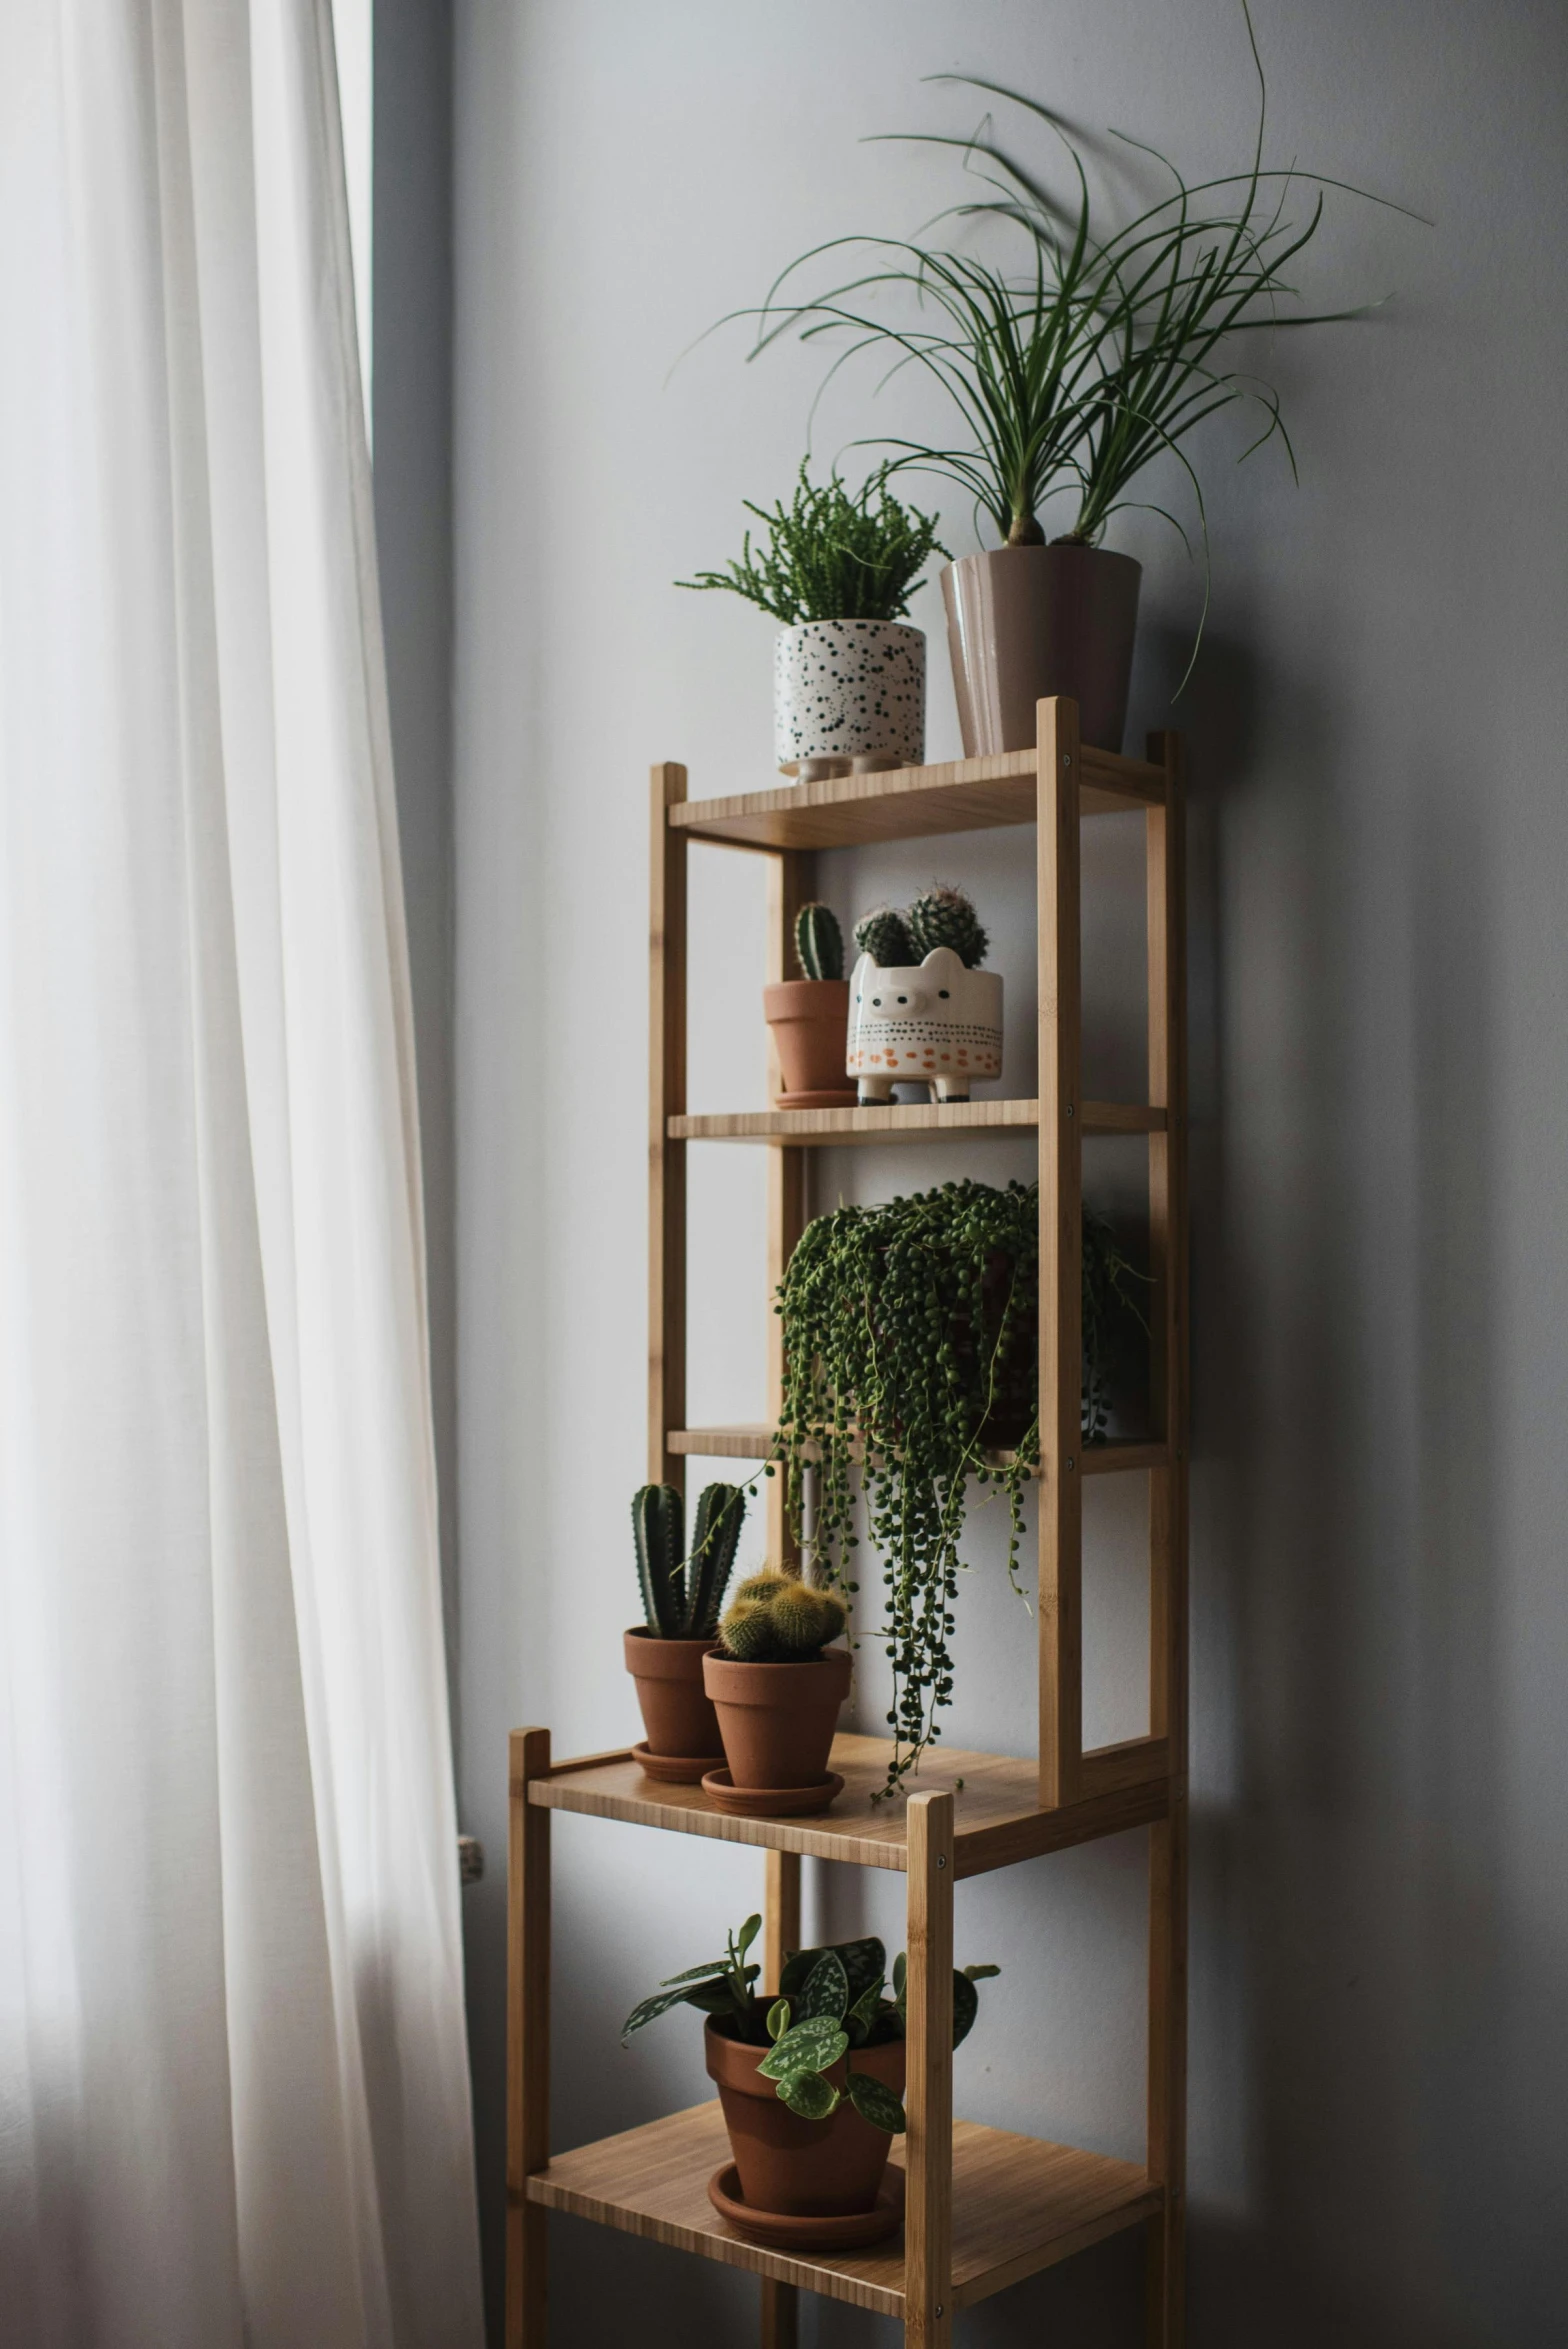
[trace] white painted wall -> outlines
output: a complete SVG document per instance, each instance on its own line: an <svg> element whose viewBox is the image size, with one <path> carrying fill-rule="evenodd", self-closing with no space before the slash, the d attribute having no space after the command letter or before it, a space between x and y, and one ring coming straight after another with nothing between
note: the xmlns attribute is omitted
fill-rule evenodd
<svg viewBox="0 0 1568 2349"><path fill-rule="evenodd" d="M1216 597L1200 672L1175 713L1194 744L1195 1398L1192 2338L1206 2345L1547 2349L1568 2288L1561 1974L1568 1951L1564 1383L1564 752L1564 18L1555 4L1257 0L1279 151L1413 203L1435 228L1341 200L1307 275L1314 298L1399 293L1384 317L1270 351L1300 453L1301 489L1271 455L1236 473L1222 435L1209 463ZM504 1851L506 1729L544 1719L565 1751L619 1741L635 1719L618 1634L633 1613L625 1505L643 1470L646 766L682 757L699 795L768 779L770 626L739 603L670 586L737 544L741 501L788 486L816 366L791 352L747 370L734 333L676 356L798 249L850 228L912 230L943 200L940 163L861 136L965 113L921 76L963 67L1038 91L1092 130L1114 122L1219 169L1246 143L1253 93L1233 0L471 0L457 12L455 781L462 1760L465 1821ZM1133 2152L1140 2122L1143 1854L1136 1836L963 1888L960 1949L1006 1967L959 2067L962 2108L994 2122ZM756 1901L761 1867L741 1852L572 1819L558 1830L557 2142L574 2143L703 2093L695 2033L672 2021L623 2054L613 2027L633 1999ZM692 1417L752 1415L761 1398L760 1164L695 1152ZM558 2342L742 2340L751 2287L651 2247L560 2222ZM742 860L709 851L695 876L694 1104L761 1101L759 881ZM828 890L844 913L938 871L970 882L996 932L1015 1025L1010 1090L1027 1091L1028 893L1012 841L995 836L837 862ZM954 1741L1029 1749L1031 1636L982 1531L964 1603ZM990 2304L962 2326L966 2343L1139 2340L1137 2247L1120 2242ZM1091 847L1093 1047L1111 1087L1135 1089L1133 854L1113 823ZM1148 564L1133 734L1165 721L1199 594L1179 549L1137 516L1118 538ZM1122 1727L1139 1631L1128 1494L1096 1492L1097 1728ZM469 1909L476 2078L492 2244L499 2243L503 1890L498 1867ZM819 1198L936 1180L952 1162L912 1152L824 1163ZM888 1883L812 1881L814 1924L898 1930ZM825 455L876 421L840 394L820 420ZM875 2320L826 2309L808 2341L885 2341ZM930 755L957 748L936 642ZM1029 1156L999 1143L971 1162L1000 1180ZM954 500L949 543L975 543Z"/></svg>

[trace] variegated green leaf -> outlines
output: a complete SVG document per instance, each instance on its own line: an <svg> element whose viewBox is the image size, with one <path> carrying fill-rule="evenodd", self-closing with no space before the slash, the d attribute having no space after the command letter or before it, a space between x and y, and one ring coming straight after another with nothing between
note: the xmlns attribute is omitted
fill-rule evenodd
<svg viewBox="0 0 1568 2349"><path fill-rule="evenodd" d="M825 2072L846 2053L849 2043L847 2034L829 2017L794 2026L757 2068L764 2077L779 2080L796 2071Z"/></svg>
<svg viewBox="0 0 1568 2349"><path fill-rule="evenodd" d="M828 1948L817 1962L800 1991L797 2011L802 2020L830 2016L836 2020L844 2016L850 2001L849 1981L845 1967L836 1951Z"/></svg>
<svg viewBox="0 0 1568 2349"><path fill-rule="evenodd" d="M778 2095L787 2106L801 2118L811 2120L826 2120L836 2109L840 2100L838 2091L815 2072L795 2072L779 2082Z"/></svg>
<svg viewBox="0 0 1568 2349"><path fill-rule="evenodd" d="M871 2125L892 2135L904 2133L907 2124L903 2106L897 2096L879 2080L869 2075L851 2070L848 2080L848 2094L857 2112Z"/></svg>

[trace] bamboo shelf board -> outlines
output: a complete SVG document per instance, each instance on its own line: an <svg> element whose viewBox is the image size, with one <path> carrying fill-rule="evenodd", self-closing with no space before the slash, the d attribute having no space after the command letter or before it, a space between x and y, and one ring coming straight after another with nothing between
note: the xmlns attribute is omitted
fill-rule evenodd
<svg viewBox="0 0 1568 2349"><path fill-rule="evenodd" d="M1031 1098L945 1104L900 1104L806 1110L774 1110L671 1116L666 1123L669 1140L719 1140L826 1146L1038 1131L1039 1103ZM1086 1101L1080 1104L1080 1131L1098 1134L1161 1133L1167 1129L1167 1111L1146 1105Z"/></svg>
<svg viewBox="0 0 1568 2349"><path fill-rule="evenodd" d="M858 2252L785 2254L748 2242L712 2209L705 2182L731 2154L718 2102L710 2102L557 2157L525 2180L525 2199L898 2319L904 2315L904 2250L902 2236ZM1163 2191L1134 2163L959 2121L953 2127L952 2289L955 2306L963 2308L1105 2237L1154 2216L1163 2206Z"/></svg>
<svg viewBox="0 0 1568 2349"><path fill-rule="evenodd" d="M564 1762L529 1785L529 1801L536 1805L720 1840L902 1872L907 1869L906 1816L902 1800L872 1801L885 1781L890 1741L842 1734L834 1740L830 1766L845 1779L844 1791L824 1814L793 1820L752 1819L719 1811L699 1785L669 1785L649 1779L627 1751ZM955 1803L955 1877L961 1879L1149 1823L1168 1814L1170 1799L1168 1776L1141 1776L1144 1740L1106 1750L1105 1775L1131 1775L1135 1782L1109 1786L1083 1800L1044 1811L1038 1803L1038 1762L956 1750L928 1756L909 1791L953 1790Z"/></svg>
<svg viewBox="0 0 1568 2349"><path fill-rule="evenodd" d="M765 1461L773 1450L774 1428L754 1423L703 1429L670 1430L666 1437L668 1451L679 1456ZM1137 1438L1119 1438L1085 1446L1077 1457L1079 1473L1089 1476L1149 1470L1166 1466L1168 1455L1165 1443ZM1009 1465L1012 1455L1004 1451L987 1451L984 1463L990 1467Z"/></svg>
<svg viewBox="0 0 1568 2349"><path fill-rule="evenodd" d="M1034 749L990 757L849 776L723 798L675 801L667 809L668 826L694 837L753 848L813 850L1029 823L1037 819L1038 753ZM1117 813L1166 803L1165 769L1142 761L1083 748L1078 807L1082 815Z"/></svg>

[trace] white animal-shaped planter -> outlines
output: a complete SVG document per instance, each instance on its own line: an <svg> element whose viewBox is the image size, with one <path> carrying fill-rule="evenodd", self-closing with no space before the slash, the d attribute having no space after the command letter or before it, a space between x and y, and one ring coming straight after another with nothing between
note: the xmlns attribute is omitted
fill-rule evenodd
<svg viewBox="0 0 1568 2349"><path fill-rule="evenodd" d="M951 947L935 947L918 966L884 968L863 952L853 972L845 1072L856 1078L861 1103L889 1102L894 1083L927 1082L935 1101L968 1100L972 1081L1001 1077L1003 985L999 974L967 968Z"/></svg>

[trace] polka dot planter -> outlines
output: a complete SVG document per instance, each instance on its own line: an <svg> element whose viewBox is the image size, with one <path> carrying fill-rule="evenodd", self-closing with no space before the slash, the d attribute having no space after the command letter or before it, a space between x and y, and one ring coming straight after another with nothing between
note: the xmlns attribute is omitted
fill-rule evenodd
<svg viewBox="0 0 1568 2349"><path fill-rule="evenodd" d="M852 975L846 1070L857 1079L861 1103L889 1102L894 1083L927 1082L934 1101L968 1100L972 1081L999 1078L1002 1072L1003 984L1000 974L967 968L950 948L940 946L918 966L884 968L862 953Z"/></svg>
<svg viewBox="0 0 1568 2349"><path fill-rule="evenodd" d="M919 765L924 758L925 638L922 631L898 622L845 620L802 623L779 631L775 649L775 754L780 770L804 780L864 768Z"/></svg>

